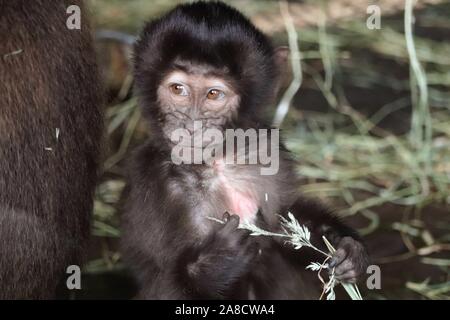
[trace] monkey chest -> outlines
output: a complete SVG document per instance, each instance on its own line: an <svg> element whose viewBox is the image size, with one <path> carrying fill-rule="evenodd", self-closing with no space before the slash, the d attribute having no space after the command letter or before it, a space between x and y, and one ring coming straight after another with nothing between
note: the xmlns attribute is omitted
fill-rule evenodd
<svg viewBox="0 0 450 320"><path fill-rule="evenodd" d="M285 201L282 197L286 177L272 176L264 176L260 174L260 167L251 165L225 165L224 162L219 161L211 166L204 166L198 171L193 171L191 167L186 170L182 180L173 181L177 188L179 197L184 199L188 213L197 230L202 234L208 233L215 224L206 218L211 217L221 219L225 212L239 216L241 221L256 222L257 212L261 213L267 223L276 223L276 215Z"/></svg>
<svg viewBox="0 0 450 320"><path fill-rule="evenodd" d="M200 193L199 204L204 208L204 212L212 217L221 218L225 212L239 216L241 221L247 221L252 222L256 217L256 215L261 207L261 195L263 187L263 183L258 184L252 169L247 167L226 166L219 164L205 171L202 176L202 189Z"/></svg>
<svg viewBox="0 0 450 320"><path fill-rule="evenodd" d="M254 220L260 206L258 192L250 179L250 181L243 179L237 181L223 177L218 177L219 193L223 198L223 203L226 210L228 212L239 216L241 221L245 220L250 221Z"/></svg>

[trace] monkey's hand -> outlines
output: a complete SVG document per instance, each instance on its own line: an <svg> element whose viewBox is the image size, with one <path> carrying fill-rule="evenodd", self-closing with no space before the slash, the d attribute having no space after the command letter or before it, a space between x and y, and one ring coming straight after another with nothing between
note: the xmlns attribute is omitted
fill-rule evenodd
<svg viewBox="0 0 450 320"><path fill-rule="evenodd" d="M335 269L335 275L337 280L346 283L355 283L366 271L368 264L368 255L363 244L351 237L342 237L338 243L336 250L329 263L330 270Z"/></svg>
<svg viewBox="0 0 450 320"><path fill-rule="evenodd" d="M258 247L249 237L249 231L238 229L239 219L237 215L231 215L224 213L224 224L199 248L191 253L190 261L186 265L186 273L190 284L189 286L193 292L194 296L202 298L227 298L227 293L233 291L234 287L241 278L247 274L252 262L257 255Z"/></svg>

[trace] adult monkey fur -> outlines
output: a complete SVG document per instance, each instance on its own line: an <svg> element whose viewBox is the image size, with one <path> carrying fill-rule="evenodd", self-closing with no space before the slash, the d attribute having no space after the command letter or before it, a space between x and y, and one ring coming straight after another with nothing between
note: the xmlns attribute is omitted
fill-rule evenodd
<svg viewBox="0 0 450 320"><path fill-rule="evenodd" d="M0 299L23 299L54 298L57 286L68 276L65 272L69 265L80 265L90 230L90 216L93 204L93 194L96 181L102 128L101 96L94 52L85 10L80 0L51 0L0 0L0 220ZM69 30L66 25L67 7L75 4L81 8L81 30Z"/></svg>
<svg viewBox="0 0 450 320"><path fill-rule="evenodd" d="M134 272L140 289L139 298L152 299L230 298L285 299L318 298L318 286L312 283L305 266L316 258L306 247L300 254L275 239L263 237L249 237L249 232L237 228L240 219L248 219L269 230L279 231L277 213L285 214L290 211L311 230L316 246L324 246L320 236L325 235L338 250L329 264L336 269L337 278L343 281L354 281L364 272L367 265L367 254L357 235L319 204L304 199L298 195L293 162L284 146L280 147L279 172L271 176L259 175L259 165L230 165L219 159L211 164L174 164L171 159L172 142L171 133L180 127L193 134L193 121L201 121L204 128L223 130L227 128L270 128L263 119L264 107L272 101L278 77L276 61L280 51L273 48L268 39L236 10L220 2L198 2L179 6L161 18L148 24L144 29L135 49L135 79L139 99L152 130L150 140L135 152L130 164L129 184L126 193L127 198L123 220L123 254ZM210 221L207 217L223 218L223 225Z"/></svg>

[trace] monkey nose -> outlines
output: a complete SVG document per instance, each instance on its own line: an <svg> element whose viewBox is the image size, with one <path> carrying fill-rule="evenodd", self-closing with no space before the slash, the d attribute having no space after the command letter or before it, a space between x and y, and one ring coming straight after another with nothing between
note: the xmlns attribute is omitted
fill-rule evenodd
<svg viewBox="0 0 450 320"><path fill-rule="evenodd" d="M202 131L202 121L200 120L194 120L197 118L193 118L193 120L192 121L188 121L185 125L185 129L192 135L197 134Z"/></svg>

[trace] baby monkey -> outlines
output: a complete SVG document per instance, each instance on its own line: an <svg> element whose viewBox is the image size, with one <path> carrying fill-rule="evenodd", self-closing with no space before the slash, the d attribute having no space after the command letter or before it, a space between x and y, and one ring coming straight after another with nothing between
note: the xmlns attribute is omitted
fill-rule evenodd
<svg viewBox="0 0 450 320"><path fill-rule="evenodd" d="M305 266L316 259L314 251L305 248L299 253L276 238L249 236L249 232L238 228L240 221L248 221L273 232L280 232L279 216L290 212L311 231L313 244L323 248L322 235L326 236L337 250L329 263L339 281L354 282L364 273L368 263L367 253L356 232L342 223L324 207L299 195L294 162L282 144L273 144L277 137L264 118L264 107L273 102L280 78L278 62L286 58L286 49L274 49L269 40L238 11L220 2L197 2L178 6L161 18L146 25L135 47L135 79L139 102L151 127L150 139L135 151L130 162L125 209L122 221L123 233L122 252L140 287L139 298L146 299L296 299L317 298L318 285L310 271L305 271ZM274 174L261 174L267 163L239 163L239 154L248 160L261 152L249 150L254 141L259 148L269 141L271 146L270 154L277 165ZM247 137L243 148L229 143L231 139L226 133L226 129L243 130L252 129L259 133L255 139ZM174 149L182 147L182 152L175 154L184 159L209 149L212 145L216 147L211 157L190 163L174 157ZM211 221L209 217L223 220L223 224ZM217 133L223 133L224 140L217 139Z"/></svg>

